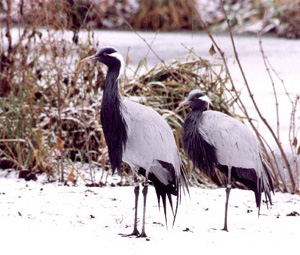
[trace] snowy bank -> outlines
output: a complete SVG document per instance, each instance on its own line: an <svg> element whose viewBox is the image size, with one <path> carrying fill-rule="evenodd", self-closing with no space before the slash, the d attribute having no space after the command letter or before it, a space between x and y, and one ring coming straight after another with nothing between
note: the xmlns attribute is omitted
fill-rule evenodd
<svg viewBox="0 0 300 255"><path fill-rule="evenodd" d="M209 254L249 254L266 251L270 254L280 254L288 252L295 252L299 247L298 241L300 233L299 222L299 209L300 197L296 195L276 193L273 199L274 205L267 209L264 203L259 217L255 207L254 194L250 191L234 189L230 197L229 218L229 233L220 230L223 226L225 194L224 189L211 189L191 188L190 198L183 197L176 222L172 229L170 214L168 228L165 227L163 212L158 210L155 192L152 186L150 190L147 210L146 229L149 239L120 237L119 233L126 234L131 232L133 227L134 197L132 187L115 187L89 188L82 185L77 187L60 186L56 183L42 184L38 182L26 182L22 180L7 179L1 178L0 183L0 237L2 254L90 254L152 254L166 252L170 254L190 253ZM139 214L141 217L141 205Z"/></svg>

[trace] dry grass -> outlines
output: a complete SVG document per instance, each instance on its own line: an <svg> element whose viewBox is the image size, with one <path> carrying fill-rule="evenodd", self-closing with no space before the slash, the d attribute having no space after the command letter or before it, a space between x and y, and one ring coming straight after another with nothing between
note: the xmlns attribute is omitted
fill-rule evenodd
<svg viewBox="0 0 300 255"><path fill-rule="evenodd" d="M298 0L277 0L276 2L275 0L274 11L274 15L279 21L280 19L280 24L277 28L277 34L280 36L292 39L295 39L300 38L300 1Z"/></svg>
<svg viewBox="0 0 300 255"><path fill-rule="evenodd" d="M77 64L79 54L90 54L92 39L90 32L87 36L87 44L77 45L77 41L64 40L64 33L51 30L52 25L49 25L49 29L39 31L40 21L37 17L35 25L30 24L18 30L12 28L14 12L10 1L6 1L8 7L6 11L7 18L5 28L1 30L0 45L0 68L1 72L0 79L1 88L0 93L1 98L0 105L0 168L12 168L33 173L47 172L49 178L64 180L69 173L63 168L68 160L85 162L96 158L100 161L94 154L91 148L91 144L98 149L105 146L101 141L99 123L91 120L90 104L92 104L98 94L98 89L104 78L103 73L95 66L86 66L82 68ZM92 126L94 130L94 136L89 132ZM48 17L47 21L53 20Z"/></svg>
<svg viewBox="0 0 300 255"><path fill-rule="evenodd" d="M191 0L187 1L181 0L157 0L151 1L145 0L139 1L119 0L72 0L52 1L48 0L38 1L31 0L23 1L5 0L0 3L0 16L0 24L6 24L5 11L9 3L12 3L12 10L11 21L16 25L21 25L42 26L57 30L64 29L70 29L74 31L74 42L78 41L78 31L83 28L91 29L129 29L128 24L136 30L154 30L167 31L190 30L197 31L202 29L201 23L197 17L196 11L200 11L204 14L206 22L212 27L217 30L223 31L227 30L226 20L223 14L220 1L209 1L202 5L202 1ZM224 1L227 15L230 20L234 31L239 33L246 32L273 32L280 36L291 38L299 38L299 16L300 4L299 0L278 0L274 1L258 0L233 0L231 1Z"/></svg>
<svg viewBox="0 0 300 255"><path fill-rule="evenodd" d="M193 0L188 1L182 0L174 0L170 1L164 0L153 0L155 1L142 0L140 2L138 10L134 13L130 19L130 22L133 28L137 29L156 30L169 31L187 29L199 29L199 23L195 18L194 11L197 7L197 1Z"/></svg>

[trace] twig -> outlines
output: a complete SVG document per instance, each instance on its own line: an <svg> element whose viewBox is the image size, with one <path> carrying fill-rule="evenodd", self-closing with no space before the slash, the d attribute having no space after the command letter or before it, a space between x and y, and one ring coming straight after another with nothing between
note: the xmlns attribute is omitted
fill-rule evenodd
<svg viewBox="0 0 300 255"><path fill-rule="evenodd" d="M14 163L21 169L23 169L24 168L22 164L21 164L7 153L3 150L0 148L0 151L2 155L3 155Z"/></svg>
<svg viewBox="0 0 300 255"><path fill-rule="evenodd" d="M270 70L267 63L267 58L264 52L264 51L261 38L261 34L259 33L258 32L259 46L260 50L263 60L265 67L272 85L273 93L275 101L276 117L277 136L279 141L280 141L280 134L279 129L280 131L279 113L279 106L276 89L275 88L275 84L272 76L270 72Z"/></svg>
<svg viewBox="0 0 300 255"><path fill-rule="evenodd" d="M268 143L264 138L264 137L261 136L261 137L268 148L272 156L274 163L276 167L275 169L277 169L277 173L276 173L279 177L279 178L281 181L281 185L283 186L283 190L281 191L286 192L288 190L287 187L287 185L281 173L279 166L278 161L275 154L273 149L272 149ZM278 178L275 178L275 182L276 180L275 186L277 183L278 188L280 189L279 181Z"/></svg>
<svg viewBox="0 0 300 255"><path fill-rule="evenodd" d="M159 31L156 31L156 32L150 44L150 46L151 48L149 48L147 53L145 57L146 59L148 57L149 53L150 52L153 44L156 39L157 35L158 35Z"/></svg>
<svg viewBox="0 0 300 255"><path fill-rule="evenodd" d="M297 107L297 105L299 102L299 95L297 95L294 101L293 103L292 101L292 109L290 118L289 135L289 141L292 154L293 161L294 167L295 172L296 176L297 187L299 187L299 169L296 150L298 142L296 136L296 124L295 119Z"/></svg>
<svg viewBox="0 0 300 255"><path fill-rule="evenodd" d="M6 0L7 9L6 14L6 27L7 31L6 32L6 36L8 39L8 51L9 53L12 49L12 39L10 31L11 27L11 10L12 4L10 0Z"/></svg>
<svg viewBox="0 0 300 255"><path fill-rule="evenodd" d="M297 187L299 187L299 167L298 163L297 158L296 146L294 146L294 140L297 136L296 127L295 117L297 106L299 100L299 96L295 96L297 97L293 101L285 85L284 81L279 75L272 65L268 59L269 58L264 58L265 62L266 61L265 65L268 65L277 78L281 83L284 89L286 95L291 104L290 122L289 127L289 143L292 155L293 162L294 166L294 171L296 175L296 179Z"/></svg>
<svg viewBox="0 0 300 255"><path fill-rule="evenodd" d="M44 2L44 10L46 15L46 19L47 29L49 37L49 41L52 52L52 62L55 66L55 70L57 70L57 79L56 83L57 91L57 102L58 120L57 127L58 125L57 145L60 152L60 161L59 163L61 172L60 173L60 181L64 183L64 163L63 165L64 159L64 145L62 133L62 120L61 116L62 110L63 103L62 105L61 87L60 83L61 79L61 70L62 69L57 66L56 56L55 51L56 53L56 47L54 44L54 40L55 39L51 38L50 27L49 23L48 12L46 8L46 4Z"/></svg>
<svg viewBox="0 0 300 255"><path fill-rule="evenodd" d="M78 30L81 30L83 26L84 26L88 16L91 10L94 6L94 2L89 2L91 3L86 13L81 25L80 24L80 29Z"/></svg>
<svg viewBox="0 0 300 255"><path fill-rule="evenodd" d="M122 18L122 19L124 22L129 28L131 30L146 44L149 49L156 57L164 66L166 69L167 67L167 66L164 60L156 53L152 47L153 41L149 44L146 39L141 36L132 26L119 11L117 8L116 11L117 12L119 17ZM157 35L156 33L155 37L155 39Z"/></svg>
<svg viewBox="0 0 300 255"><path fill-rule="evenodd" d="M268 65L271 69L277 78L281 83L288 98L291 103L294 101L292 100L290 95L289 92L288 92L283 79L280 77L272 65L267 58L266 60L268 63Z"/></svg>
<svg viewBox="0 0 300 255"><path fill-rule="evenodd" d="M22 138L18 139L0 139L0 143L15 142L21 142L25 143L28 142L24 139L20 139Z"/></svg>

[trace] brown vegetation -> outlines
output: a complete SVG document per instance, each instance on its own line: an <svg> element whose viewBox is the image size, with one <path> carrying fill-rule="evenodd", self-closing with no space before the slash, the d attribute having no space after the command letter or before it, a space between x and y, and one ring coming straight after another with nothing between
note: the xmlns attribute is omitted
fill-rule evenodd
<svg viewBox="0 0 300 255"><path fill-rule="evenodd" d="M187 1L183 0L175 0L171 1L163 0L157 0L151 1L145 0L141 0L138 9L131 18L130 22L133 28L136 29L157 30L168 31L188 29L198 30L200 28L194 14L197 4L197 0L191 0Z"/></svg>
<svg viewBox="0 0 300 255"><path fill-rule="evenodd" d="M51 1L47 0L39 1L30 0L24 1L18 1L10 0L0 2L0 23L6 23L5 13L8 5L7 3L11 3L13 12L11 16L11 22L15 25L24 25L28 24L41 27L41 26L53 29L69 29L74 31L74 41L78 40L77 33L80 28L105 29L129 29L128 25L137 30L153 30L168 31L189 30L198 31L203 29L196 13L200 11L208 25L214 29L221 31L227 30L226 20L222 10L220 1L207 1L191 0L187 1L183 0L156 0L152 1L144 0L137 0L133 1L125 0L121 1L113 0L73 0ZM252 0L232 0L228 1L224 1L227 15L235 32L255 32L273 32L280 36L291 38L299 38L300 29L299 24L300 4L300 0L278 0L274 1Z"/></svg>

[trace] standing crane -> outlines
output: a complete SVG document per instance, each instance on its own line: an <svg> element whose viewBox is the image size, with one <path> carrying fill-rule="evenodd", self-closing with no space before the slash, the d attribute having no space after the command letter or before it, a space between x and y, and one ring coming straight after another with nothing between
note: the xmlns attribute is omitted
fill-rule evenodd
<svg viewBox="0 0 300 255"><path fill-rule="evenodd" d="M100 117L105 138L108 148L109 157L113 174L116 169L121 172L121 165L122 161L126 162L130 167L133 172L135 186L134 190L135 198L134 229L131 235L141 237L146 237L145 228L146 204L148 189L148 179L152 182L155 188L159 206L161 199L163 204L165 219L167 223L166 208L166 198L168 198L174 217L174 223L176 216L182 188L188 190L186 172L182 165L177 147L172 130L165 120L156 111L149 107L127 100L122 100L119 90L119 78L124 65L124 61L122 55L113 48L101 48L97 53L80 61L82 62L93 61L98 61L104 64L108 67L103 94ZM143 215L142 230L140 234L137 228L137 220L138 198L140 190L138 180L138 174L142 174L145 178L143 190ZM172 195L176 196L177 200L175 210L173 208L172 199Z"/></svg>
<svg viewBox="0 0 300 255"><path fill-rule="evenodd" d="M200 90L197 89L190 92L186 100L181 103L180 106L189 105L192 109L185 119L183 126L183 141L185 150L188 156L196 167L203 171L209 176L214 176L215 167L227 174L227 180L224 227L223 230L228 231L227 223L228 203L231 187L231 177L240 182L255 193L256 205L260 209L262 192L265 193L266 200L271 202L271 190L274 194L273 177L269 167L262 155L258 141L252 132L241 122L227 115L217 111L207 110L211 102L207 96Z"/></svg>

